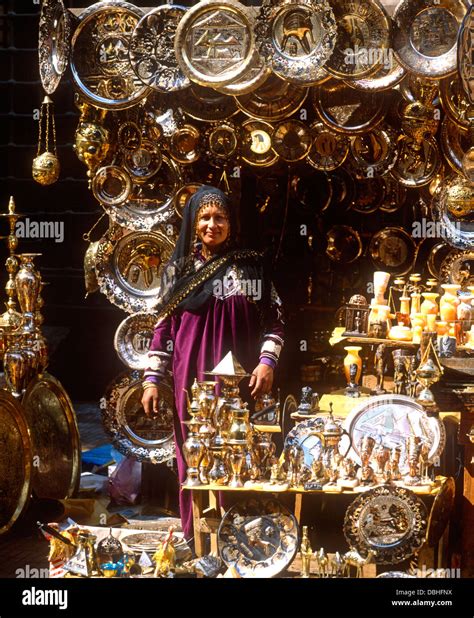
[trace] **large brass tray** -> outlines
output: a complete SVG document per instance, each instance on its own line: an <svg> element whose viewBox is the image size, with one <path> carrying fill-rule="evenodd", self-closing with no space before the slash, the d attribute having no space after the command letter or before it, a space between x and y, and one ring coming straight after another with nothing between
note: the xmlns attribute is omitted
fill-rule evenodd
<svg viewBox="0 0 474 618"><path fill-rule="evenodd" d="M38 46L40 78L44 89L47 94L54 93L68 65L69 59L73 18L69 11L65 9L63 0L46 0L42 1L39 29L39 35Z"/></svg>
<svg viewBox="0 0 474 618"><path fill-rule="evenodd" d="M68 395L59 381L48 373L37 375L29 385L22 399L26 419L31 435L33 461L32 490L37 497L63 499L73 496L79 487L81 467L81 457L80 440L75 413Z"/></svg>
<svg viewBox="0 0 474 618"><path fill-rule="evenodd" d="M24 414L21 404L8 391L1 389L0 394L0 534L7 532L24 511L29 501L31 491L32 469L32 452L30 434L24 418Z"/></svg>

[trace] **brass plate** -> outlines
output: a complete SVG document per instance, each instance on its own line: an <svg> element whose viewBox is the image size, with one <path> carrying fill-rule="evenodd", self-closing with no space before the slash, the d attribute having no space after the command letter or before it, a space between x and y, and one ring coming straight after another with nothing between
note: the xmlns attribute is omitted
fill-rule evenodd
<svg viewBox="0 0 474 618"><path fill-rule="evenodd" d="M420 549L424 542L427 526L427 510L422 500L413 492L405 488L383 485L369 490L355 499L348 508L345 515L343 528L345 537L350 547L358 551L362 556L366 556L370 549L375 553L374 561L378 564L396 564L411 557Z"/></svg>
<svg viewBox="0 0 474 618"><path fill-rule="evenodd" d="M273 165L278 159L278 155L273 150L271 136L274 130L272 125L260 120L248 120L242 123L242 141L240 151L241 157L244 162L252 166L265 167Z"/></svg>
<svg viewBox="0 0 474 618"><path fill-rule="evenodd" d="M180 188L177 192L173 200L173 202L176 214L181 218L185 206L188 200L193 194L197 192L202 185L202 183L187 183Z"/></svg>
<svg viewBox="0 0 474 618"><path fill-rule="evenodd" d="M474 35L474 6L471 4L461 26L458 41L458 50L457 61L458 73L465 92L471 104L474 104L474 64L472 56L472 51Z"/></svg>
<svg viewBox="0 0 474 618"><path fill-rule="evenodd" d="M97 252L96 273L101 292L106 295L110 302L121 308L128 313L135 313L145 311L152 311L159 301L160 281L162 268L168 261L171 256L174 244L167 235L156 231L139 232L126 229L117 225L113 225L100 240Z"/></svg>
<svg viewBox="0 0 474 618"><path fill-rule="evenodd" d="M177 63L174 51L174 40L177 28L182 18L186 12L186 8L178 5L161 5L140 19L131 37L129 49L130 61L136 74L145 85L155 88L160 91L169 92L184 89L190 85L190 80L180 69Z"/></svg>
<svg viewBox="0 0 474 618"><path fill-rule="evenodd" d="M310 151L312 144L312 136L309 128L303 122L296 120L286 120L278 124L275 128L272 134L272 148L285 162L295 162L304 158Z"/></svg>
<svg viewBox="0 0 474 618"><path fill-rule="evenodd" d="M266 63L256 49L255 51L250 66L243 75L236 80L225 86L217 88L220 93L233 96L238 96L252 92L259 88L267 79L271 73L271 69Z"/></svg>
<svg viewBox="0 0 474 618"><path fill-rule="evenodd" d="M466 250L451 250L442 262L439 273L439 278L441 282L461 285L465 289L469 286L474 285L474 249Z"/></svg>
<svg viewBox="0 0 474 618"><path fill-rule="evenodd" d="M22 400L25 416L31 435L33 460L32 489L35 495L40 498L66 499L75 495L79 487L81 470L81 453L80 440L76 417L70 398L59 381L47 373L43 373L34 378L27 388Z"/></svg>
<svg viewBox="0 0 474 618"><path fill-rule="evenodd" d="M0 392L0 531L0 535L8 531L26 509L30 498L33 469L32 452L30 432L24 418L24 411L20 403L7 391L3 389Z"/></svg>
<svg viewBox="0 0 474 618"><path fill-rule="evenodd" d="M344 83L333 81L321 87L312 88L312 99L314 107L318 115L325 124L336 131L350 134L363 133L376 127L383 119L386 113L386 100L383 92L363 92L350 87Z"/></svg>
<svg viewBox="0 0 474 618"><path fill-rule="evenodd" d="M64 6L63 0L43 0L41 7L41 12L39 26L39 38L38 45L40 78L45 92L50 95L54 93L68 65L72 32L72 16Z"/></svg>
<svg viewBox="0 0 474 618"><path fill-rule="evenodd" d="M382 203L378 204L381 211L390 213L395 212L405 204L407 195L407 189L388 174L384 177L385 191L385 196L383 199Z"/></svg>
<svg viewBox="0 0 474 618"><path fill-rule="evenodd" d="M130 195L132 184L130 177L127 171L116 165L110 165L98 169L96 172L92 181L92 191L95 198L104 206L108 206L112 207L121 204L127 200Z"/></svg>
<svg viewBox="0 0 474 618"><path fill-rule="evenodd" d="M408 72L404 79L400 82L399 90L405 100L411 103L421 103L428 106L438 107L440 103L438 81L430 80L412 73Z"/></svg>
<svg viewBox="0 0 474 618"><path fill-rule="evenodd" d="M201 134L198 128L192 125L186 124L175 131L170 139L169 150L171 157L176 161L182 164L189 164L193 163L199 159L201 154Z"/></svg>
<svg viewBox="0 0 474 618"><path fill-rule="evenodd" d="M154 333L154 327L156 323L156 315L148 313L138 313L129 316L123 320L117 329L114 338L114 347L120 360L130 369L138 369L143 370L148 366L149 362L148 353Z"/></svg>
<svg viewBox="0 0 474 618"><path fill-rule="evenodd" d="M114 447L125 456L134 458L139 461L151 463L161 463L172 459L175 454L173 434L174 396L169 384L162 382L159 387L159 414L152 416L146 415L141 404L141 398L143 393L141 371L129 371L121 374L110 384L101 403L102 411L102 420L104 428L111 437Z"/></svg>
<svg viewBox="0 0 474 618"><path fill-rule="evenodd" d="M396 180L405 186L411 188L423 186L430 183L437 173L440 163L440 157L438 147L435 139L433 137L423 140L422 144L418 144L413 140L403 135L398 139L398 156L395 165L391 171Z"/></svg>
<svg viewBox="0 0 474 618"><path fill-rule="evenodd" d="M408 273L413 266L417 251L415 242L412 237L406 231L401 228L395 227L388 227L374 234L370 242L369 249L369 253L372 260L377 269L391 274L402 275Z"/></svg>
<svg viewBox="0 0 474 618"><path fill-rule="evenodd" d="M453 478L449 477L444 482L440 490L435 498L429 515L426 539L428 546L433 547L438 544L449 521L454 502L455 494L455 483Z"/></svg>
<svg viewBox="0 0 474 618"><path fill-rule="evenodd" d="M429 255L427 264L429 273L436 279L441 279L440 271L445 258L451 253L453 253L452 247L444 242L440 242L435 245L431 250Z"/></svg>
<svg viewBox="0 0 474 618"><path fill-rule="evenodd" d="M448 75L456 70L457 56L457 40L458 32L466 11L466 3L462 0L402 0L397 6L393 15L394 26L393 47L398 60L408 70L431 79L437 79Z"/></svg>
<svg viewBox="0 0 474 618"><path fill-rule="evenodd" d="M343 225L335 225L327 232L327 240L326 255L333 261L342 264L346 264L353 263L361 255L363 246L358 232L349 226Z"/></svg>
<svg viewBox="0 0 474 618"><path fill-rule="evenodd" d="M458 174L463 174L463 158L471 146L470 136L469 131L458 125L447 115L442 122L440 143L442 151L446 160L454 172Z"/></svg>
<svg viewBox="0 0 474 618"><path fill-rule="evenodd" d="M283 505L274 499L269 500L249 499L233 506L230 510L226 512L220 524L217 535L219 554L226 565L234 567L242 578L264 578L273 577L284 570L291 562L295 556L299 546L299 529L297 521L293 514Z"/></svg>
<svg viewBox="0 0 474 618"><path fill-rule="evenodd" d="M261 87L250 94L235 97L238 108L250 117L270 121L282 120L297 111L302 105L307 97L308 89L286 82L275 75L271 75Z"/></svg>
<svg viewBox="0 0 474 618"><path fill-rule="evenodd" d="M140 183L145 182L157 173L162 163L162 157L161 152L157 145L147 139L142 139L139 147L133 150L129 150L125 153L124 160L124 166L130 174L134 182Z"/></svg>
<svg viewBox="0 0 474 618"><path fill-rule="evenodd" d="M326 73L324 66L330 57L335 45L337 29L333 11L326 0L280 0L276 3L268 1L262 3L257 19L256 28L257 45L261 54L270 65L274 73L286 80L302 85L319 81Z"/></svg>
<svg viewBox="0 0 474 618"><path fill-rule="evenodd" d="M251 63L254 50L254 24L250 14L245 6L235 0L204 0L188 10L180 22L176 31L174 46L176 58L181 69L190 79L204 86L221 86L231 83L243 75Z"/></svg>
<svg viewBox="0 0 474 618"><path fill-rule="evenodd" d="M362 214L369 214L375 212L384 202L386 194L386 189L384 179L380 178L360 178L355 180L355 195L350 209Z"/></svg>
<svg viewBox="0 0 474 618"><path fill-rule="evenodd" d="M319 170L326 171L331 171L339 167L345 160L349 151L349 138L345 135L330 131L324 123L320 122L314 122L310 127L313 139L313 143L307 158L308 163L313 167Z"/></svg>
<svg viewBox="0 0 474 618"><path fill-rule="evenodd" d="M351 141L351 153L354 165L359 175L367 178L381 176L387 173L394 166L398 154L395 136L393 132L388 126L376 128L366 133L354 136Z"/></svg>
<svg viewBox="0 0 474 618"><path fill-rule="evenodd" d="M74 80L84 97L95 106L107 109L122 109L131 107L146 95L149 89L136 75L130 63L128 52L131 37L139 20L143 15L142 9L122 0L105 0L92 5L81 13L80 22L72 37L71 68Z"/></svg>
<svg viewBox="0 0 474 618"><path fill-rule="evenodd" d="M446 113L455 122L464 128L468 129L470 125L469 115L470 103L468 98L459 80L457 75L446 78L440 82L440 92L441 102Z"/></svg>
<svg viewBox="0 0 474 618"><path fill-rule="evenodd" d="M445 178L439 190L434 197L432 205L433 216L440 222L443 230L443 238L453 247L464 250L471 250L474 245L474 185L463 176L457 174L453 174Z"/></svg>
<svg viewBox="0 0 474 618"><path fill-rule="evenodd" d="M227 163L235 157L239 146L239 138L236 125L230 122L223 122L212 126L206 131L207 153L208 162L217 167L222 167L224 163Z"/></svg>
<svg viewBox="0 0 474 618"><path fill-rule="evenodd" d="M220 93L213 89L203 87L193 83L190 88L176 94L176 104L180 106L185 113L192 118L198 120L205 122L213 122L230 118L238 112L235 98Z"/></svg>
<svg viewBox="0 0 474 618"><path fill-rule="evenodd" d="M331 74L341 78L361 78L374 72L381 66L390 44L390 22L386 10L378 0L359 0L355 2L351 0L332 0L331 2L338 29L335 49L325 67Z"/></svg>

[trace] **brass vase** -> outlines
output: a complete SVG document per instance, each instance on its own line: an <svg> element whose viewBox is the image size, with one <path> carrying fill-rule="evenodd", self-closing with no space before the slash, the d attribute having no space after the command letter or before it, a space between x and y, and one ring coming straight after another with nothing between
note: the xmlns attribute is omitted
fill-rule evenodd
<svg viewBox="0 0 474 618"><path fill-rule="evenodd" d="M193 418L192 420L183 422L189 427L189 434L183 445L183 453L187 466L187 478L185 482L186 486L197 486L201 484L199 476L199 464L202 458L205 448L203 442L200 440L199 435L200 422Z"/></svg>
<svg viewBox="0 0 474 618"><path fill-rule="evenodd" d="M234 445L230 452L229 458L230 466L232 471L232 475L231 479L229 483L229 487L238 488L243 486L243 482L241 477L241 473L245 455L244 446L240 445Z"/></svg>
<svg viewBox="0 0 474 618"><path fill-rule="evenodd" d="M21 397L27 377L28 367L28 363L26 358L22 351L20 340L21 335L9 335L7 339L7 348L4 355L4 372L7 385L11 393L16 397Z"/></svg>
<svg viewBox="0 0 474 618"><path fill-rule="evenodd" d="M228 460L228 452L227 448L215 447L211 446L209 450L212 460L212 466L208 473L208 479L210 484L221 485L227 485L230 476L229 469L227 464Z"/></svg>
<svg viewBox="0 0 474 618"><path fill-rule="evenodd" d="M15 278L15 283L17 295L21 310L23 312L25 320L23 327L22 326L23 333L33 333L35 329L34 318L34 313L38 296L40 291L41 283L41 277L34 267L33 261L35 257L42 254L26 253L19 255L21 264Z"/></svg>

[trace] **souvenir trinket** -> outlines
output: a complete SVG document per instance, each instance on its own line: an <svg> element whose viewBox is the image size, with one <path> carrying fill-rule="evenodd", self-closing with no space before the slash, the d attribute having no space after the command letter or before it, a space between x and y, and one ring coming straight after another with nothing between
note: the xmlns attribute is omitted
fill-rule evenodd
<svg viewBox="0 0 474 618"><path fill-rule="evenodd" d="M41 185L49 185L53 184L58 180L60 172L60 164L57 156L55 123L53 107L53 102L47 95L43 101L41 107L39 121L39 129L37 153L32 166L32 175L34 180ZM45 150L41 153L43 142L43 123L44 125L44 146ZM52 139L50 144L50 123L52 130Z"/></svg>

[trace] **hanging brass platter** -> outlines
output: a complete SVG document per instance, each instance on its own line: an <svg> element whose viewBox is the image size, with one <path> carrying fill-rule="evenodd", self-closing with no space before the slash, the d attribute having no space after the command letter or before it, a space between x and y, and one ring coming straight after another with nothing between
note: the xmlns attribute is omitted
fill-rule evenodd
<svg viewBox="0 0 474 618"><path fill-rule="evenodd" d="M24 418L24 411L20 403L7 391L3 389L0 392L0 535L8 531L26 509L30 498L33 469L31 438L29 429Z"/></svg>
<svg viewBox="0 0 474 618"><path fill-rule="evenodd" d="M201 133L199 129L193 125L186 124L176 130L170 138L169 145L169 153L174 160L184 165L193 163L199 159L201 155Z"/></svg>
<svg viewBox="0 0 474 618"><path fill-rule="evenodd" d="M327 232L327 241L326 254L332 261L343 264L349 264L355 261L362 253L363 246L358 232L352 228L346 225L335 225Z"/></svg>
<svg viewBox="0 0 474 618"><path fill-rule="evenodd" d="M430 183L437 173L440 163L440 156L436 140L432 137L426 139L420 144L402 134L398 141L398 156L394 166L391 171L396 180L405 186L411 188L423 186Z"/></svg>
<svg viewBox="0 0 474 618"><path fill-rule="evenodd" d="M441 488L435 498L429 515L426 539L428 546L433 547L438 544L449 521L454 502L455 494L455 482L452 477L448 477L443 483Z"/></svg>
<svg viewBox="0 0 474 618"><path fill-rule="evenodd" d="M440 142L441 142L441 149L447 162L455 173L463 174L463 158L471 147L471 143L469 131L458 125L447 115L442 122Z"/></svg>
<svg viewBox="0 0 474 618"><path fill-rule="evenodd" d="M472 50L474 34L474 5L471 4L462 24L459 34L458 41L458 54L457 59L458 73L465 92L471 104L474 104L474 64L472 56Z"/></svg>
<svg viewBox="0 0 474 618"><path fill-rule="evenodd" d="M250 94L235 97L238 108L250 117L270 121L282 120L295 112L301 107L307 96L308 89L287 82L272 74L261 87Z"/></svg>
<svg viewBox="0 0 474 618"><path fill-rule="evenodd" d="M180 106L185 113L192 118L198 120L205 122L213 122L227 119L236 114L238 110L234 97L227 96L213 89L200 86L196 84L192 84L189 88L176 94L176 104Z"/></svg>
<svg viewBox="0 0 474 618"><path fill-rule="evenodd" d="M413 265L416 257L417 252L416 245L412 237L404 229L396 227L387 227L375 234L372 238L369 245L369 254L376 268L395 275L403 275L409 272Z"/></svg>
<svg viewBox="0 0 474 618"><path fill-rule="evenodd" d="M262 4L257 18L256 27L257 46L261 54L270 65L274 73L286 80L302 85L319 81L326 73L323 67L330 57L336 41L336 24L333 11L326 0L281 0L275 3L268 0Z"/></svg>
<svg viewBox="0 0 474 618"><path fill-rule="evenodd" d="M111 437L114 447L125 456L134 458L139 461L151 463L161 463L172 459L175 454L175 448L173 436L174 396L168 382L162 382L159 387L159 411L157 415L147 416L141 404L141 400L143 393L141 372L135 370L122 373L110 384L101 403L102 411L102 420L104 428Z"/></svg>
<svg viewBox="0 0 474 618"><path fill-rule="evenodd" d="M355 179L355 193L354 198L351 204L351 209L361 214L370 214L376 211L384 201L386 192L384 179L379 177L369 178L361 178L363 177Z"/></svg>
<svg viewBox="0 0 474 618"><path fill-rule="evenodd" d="M126 169L130 174L134 182L139 183L147 182L153 176L158 172L162 163L162 155L160 150L157 145L148 139L142 139L139 147L133 150L129 150L125 153L123 162Z"/></svg>
<svg viewBox="0 0 474 618"><path fill-rule="evenodd" d="M436 279L441 279L440 271L445 258L451 253L453 253L452 247L445 242L439 242L432 248L429 254L427 264L429 273Z"/></svg>
<svg viewBox="0 0 474 618"><path fill-rule="evenodd" d="M129 368L143 370L147 367L149 362L148 355L149 348L153 337L156 318L155 314L141 312L136 314L130 315L121 322L116 331L114 338L114 347L120 360Z"/></svg>
<svg viewBox="0 0 474 618"><path fill-rule="evenodd" d="M173 200L173 202L176 214L181 218L185 206L187 202L194 193L198 191L201 186L203 186L202 183L187 183L180 188L177 192Z"/></svg>
<svg viewBox="0 0 474 618"><path fill-rule="evenodd" d="M242 139L240 147L240 152L242 160L249 165L260 167L267 167L273 165L279 159L278 155L272 148L272 143L271 136L274 129L272 125L261 120L254 120L250 119L242 123Z"/></svg>
<svg viewBox="0 0 474 618"><path fill-rule="evenodd" d="M35 495L40 498L66 499L73 496L79 488L81 469L81 453L80 440L76 417L70 398L60 382L48 373L44 373L37 376L30 382L22 399L22 403L30 432L33 458L32 489Z"/></svg>
<svg viewBox="0 0 474 618"><path fill-rule="evenodd" d="M433 215L442 226L443 238L453 247L464 250L472 250L474 243L474 185L462 175L453 174L444 179L443 184L433 199L432 208Z"/></svg>
<svg viewBox="0 0 474 618"><path fill-rule="evenodd" d="M207 148L206 153L208 162L215 167L220 168L224 165L229 165L231 161L235 159L238 151L239 141L239 131L237 126L233 123L229 121L225 121L211 126L207 129L205 136L206 144Z"/></svg>
<svg viewBox="0 0 474 618"><path fill-rule="evenodd" d="M127 200L130 195L132 188L132 183L129 174L122 167L114 165L109 165L98 169L95 173L92 183L92 191L95 198L105 207L112 207L121 204Z"/></svg>
<svg viewBox="0 0 474 618"><path fill-rule="evenodd" d="M440 82L440 92L441 102L445 111L451 118L455 122L464 128L468 129L470 125L470 102L456 74L445 79Z"/></svg>
<svg viewBox="0 0 474 618"><path fill-rule="evenodd" d="M396 137L393 130L388 126L380 126L366 133L357 135L352 138L350 147L352 158L352 162L356 170L356 174L363 176L372 178L384 175L394 166L398 154L397 149Z"/></svg>
<svg viewBox="0 0 474 618"><path fill-rule="evenodd" d="M456 71L457 55L457 37L460 26L466 13L466 3L462 0L402 0L395 9L393 16L394 26L393 45L396 56L400 63L411 72L424 76L429 79L438 79Z"/></svg>
<svg viewBox="0 0 474 618"><path fill-rule="evenodd" d="M173 240L165 234L157 231L132 231L114 224L100 240L97 254L96 273L101 292L106 295L110 302L121 308L128 313L135 313L145 311L152 311L159 301L162 268L169 261L174 245Z"/></svg>
<svg viewBox="0 0 474 618"><path fill-rule="evenodd" d="M351 87L342 82L333 81L321 87L312 88L312 101L317 114L324 123L335 131L351 134L362 133L374 128L383 120L387 110L386 99L383 92L362 92Z"/></svg>
<svg viewBox="0 0 474 618"><path fill-rule="evenodd" d="M474 286L474 249L468 249L466 250L451 250L442 262L439 273L439 278L441 282L461 285L465 289L469 286Z"/></svg>
<svg viewBox="0 0 474 618"><path fill-rule="evenodd" d="M72 40L71 67L73 78L82 95L90 102L97 107L116 110L131 107L146 95L149 89L135 74L129 60L129 45L132 34L139 20L143 15L142 9L122 0L105 0L92 5L81 13L80 22L74 33Z"/></svg>
<svg viewBox="0 0 474 618"><path fill-rule="evenodd" d="M244 74L236 80L225 86L216 88L220 93L233 96L237 96L250 93L259 88L267 79L271 73L271 69L260 55L255 49L251 64Z"/></svg>
<svg viewBox="0 0 474 618"><path fill-rule="evenodd" d="M391 213L396 211L405 204L407 196L407 189L390 176L388 173L384 178L385 190L385 196L383 200L379 205L380 211Z"/></svg>
<svg viewBox="0 0 474 618"><path fill-rule="evenodd" d="M130 61L136 74L144 84L165 92L170 92L183 89L190 85L190 79L182 72L177 63L174 51L174 38L180 21L186 12L186 8L178 5L165 4L156 8L140 19L131 37L129 49Z"/></svg>
<svg viewBox="0 0 474 618"><path fill-rule="evenodd" d="M378 70L387 54L390 46L390 22L387 12L380 2L376 0L359 0L355 3L351 0L332 0L331 5L333 9L337 25L337 39L332 55L326 65L326 69L333 75L340 78L351 78L358 79L370 75Z"/></svg>
<svg viewBox="0 0 474 618"><path fill-rule="evenodd" d="M254 50L254 21L246 6L235 0L204 0L189 9L181 20L176 31L174 46L176 58L181 69L192 81L204 86L221 86L231 83L243 75L251 63Z"/></svg>
<svg viewBox="0 0 474 618"><path fill-rule="evenodd" d="M63 0L43 0L41 7L41 12L39 26L39 38L38 45L40 78L45 92L50 95L54 93L68 65L72 32L72 14L64 6Z"/></svg>
<svg viewBox="0 0 474 618"><path fill-rule="evenodd" d="M285 162L295 162L301 160L308 154L312 144L312 136L309 128L301 121L291 119L280 122L275 128L272 134L272 148Z"/></svg>
<svg viewBox="0 0 474 618"><path fill-rule="evenodd" d="M315 122L310 126L313 140L312 146L307 156L307 160L310 165L319 170L326 171L331 171L339 167L345 160L349 151L349 140L348 136L338 133L332 132L323 122Z"/></svg>

